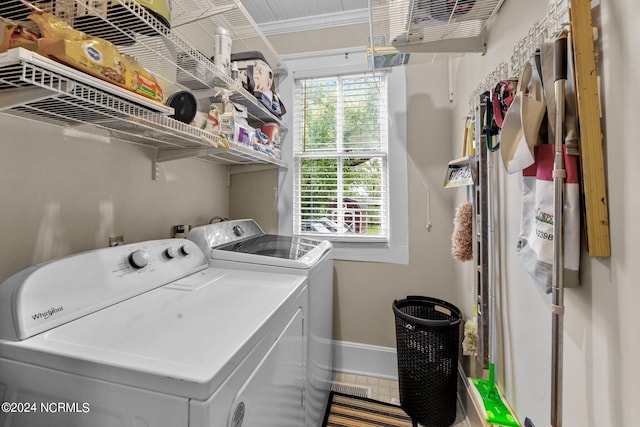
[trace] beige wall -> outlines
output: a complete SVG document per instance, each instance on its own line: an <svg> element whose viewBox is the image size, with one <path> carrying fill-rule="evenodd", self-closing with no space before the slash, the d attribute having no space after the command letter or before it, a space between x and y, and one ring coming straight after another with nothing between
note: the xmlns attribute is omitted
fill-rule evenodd
<svg viewBox="0 0 640 427"><path fill-rule="evenodd" d="M252 167L243 166L239 168L231 167L230 181L229 214L231 219L253 218L267 233L277 234L278 230L277 199L278 177L278 168L270 168L262 171L260 166ZM257 168L257 171L250 171Z"/></svg>
<svg viewBox="0 0 640 427"><path fill-rule="evenodd" d="M207 222L213 215L228 216L227 167L196 159L189 159L163 163L160 167L160 180L152 180L153 149L116 140L98 140L89 134L79 137L65 136L61 128L0 115L0 201L0 231L3 243L0 248L0 281L30 264L78 252L107 246L110 235L123 234L126 242L132 242L171 237L171 226L175 224L199 224Z"/></svg>

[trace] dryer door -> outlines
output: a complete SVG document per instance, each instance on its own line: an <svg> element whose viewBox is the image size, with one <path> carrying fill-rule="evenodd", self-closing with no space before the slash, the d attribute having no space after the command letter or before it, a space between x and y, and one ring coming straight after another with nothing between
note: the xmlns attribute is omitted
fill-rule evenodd
<svg viewBox="0 0 640 427"><path fill-rule="evenodd" d="M299 308L283 332L256 369L239 390L232 404L228 423L229 427L253 426L270 427L298 427L304 424L303 390L304 382L304 376L303 363L304 359L303 344L303 313Z"/></svg>

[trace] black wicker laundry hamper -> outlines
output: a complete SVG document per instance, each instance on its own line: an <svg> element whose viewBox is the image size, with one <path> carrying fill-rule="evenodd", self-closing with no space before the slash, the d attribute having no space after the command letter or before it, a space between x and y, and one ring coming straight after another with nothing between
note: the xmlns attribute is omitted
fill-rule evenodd
<svg viewBox="0 0 640 427"><path fill-rule="evenodd" d="M405 299L397 300L393 303L396 332L399 392L401 406L412 419L414 427L419 423L424 426L433 427L448 427L456 420L457 376L461 315L460 310L452 304L438 299L418 296L409 296Z"/></svg>

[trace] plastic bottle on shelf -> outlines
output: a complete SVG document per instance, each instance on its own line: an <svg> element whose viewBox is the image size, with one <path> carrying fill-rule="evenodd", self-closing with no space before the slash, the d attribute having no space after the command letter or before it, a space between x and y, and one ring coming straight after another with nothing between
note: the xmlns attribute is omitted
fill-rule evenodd
<svg viewBox="0 0 640 427"><path fill-rule="evenodd" d="M218 26L216 29L214 43L214 64L220 68L226 75L231 76L231 55L232 41L230 31L223 27Z"/></svg>
<svg viewBox="0 0 640 427"><path fill-rule="evenodd" d="M232 62L231 71L231 76L232 80L237 81L239 77L239 71L238 66L236 61L234 61Z"/></svg>
<svg viewBox="0 0 640 427"><path fill-rule="evenodd" d="M220 110L216 104L211 104L208 112L205 126L204 130L215 134L219 134L221 130L220 122L220 118L221 114Z"/></svg>
<svg viewBox="0 0 640 427"><path fill-rule="evenodd" d="M220 124L220 133L226 136L230 141L234 141L235 129L235 113L234 108L229 99L230 95L234 92L228 89L220 87L216 87L215 96L221 98L221 104L219 120Z"/></svg>

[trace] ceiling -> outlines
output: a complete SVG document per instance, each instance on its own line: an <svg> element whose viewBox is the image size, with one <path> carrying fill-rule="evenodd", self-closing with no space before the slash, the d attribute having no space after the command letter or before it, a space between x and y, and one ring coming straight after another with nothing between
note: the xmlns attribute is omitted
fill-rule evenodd
<svg viewBox="0 0 640 427"><path fill-rule="evenodd" d="M326 27L368 22L368 0L241 0L246 9L265 34L272 34L293 31L297 29Z"/></svg>
<svg viewBox="0 0 640 427"><path fill-rule="evenodd" d="M414 54L425 53L449 53L484 52L486 48L486 23L497 11L506 0L460 0L461 7L468 6L463 10L457 11L458 3L450 11L453 0L441 0L437 2L429 0L329 0L240 0L265 36L359 24L366 24L372 30L374 39L380 41L375 47L383 47L391 45L393 39L394 46L402 46L402 51ZM424 18L414 23L407 29L407 16L416 15L417 12L426 14Z"/></svg>

